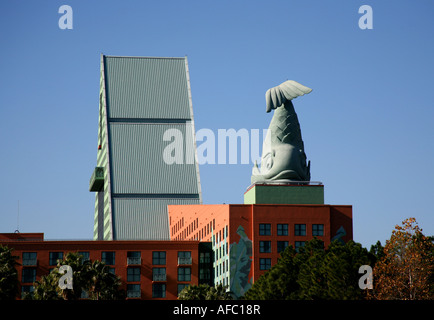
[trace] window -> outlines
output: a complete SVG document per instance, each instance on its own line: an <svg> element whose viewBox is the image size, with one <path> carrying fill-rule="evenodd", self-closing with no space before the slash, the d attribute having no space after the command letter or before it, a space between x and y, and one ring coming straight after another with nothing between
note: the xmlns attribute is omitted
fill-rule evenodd
<svg viewBox="0 0 434 320"><path fill-rule="evenodd" d="M200 263L210 263L211 261L211 254L208 252L201 252L200 255Z"/></svg>
<svg viewBox="0 0 434 320"><path fill-rule="evenodd" d="M127 265L140 265L141 263L141 252L139 251L129 251L131 252L127 252Z"/></svg>
<svg viewBox="0 0 434 320"><path fill-rule="evenodd" d="M78 252L78 253L82 258L83 263L84 261L88 261L90 260L90 256L89 252Z"/></svg>
<svg viewBox="0 0 434 320"><path fill-rule="evenodd" d="M288 224L277 224L277 235L280 236L287 236L288 234Z"/></svg>
<svg viewBox="0 0 434 320"><path fill-rule="evenodd" d="M49 264L50 266L57 265L57 260L62 260L63 258L63 252L50 252L49 255Z"/></svg>
<svg viewBox="0 0 434 320"><path fill-rule="evenodd" d="M80 296L81 299L88 299L89 297L89 292L87 290L83 289Z"/></svg>
<svg viewBox="0 0 434 320"><path fill-rule="evenodd" d="M304 247L305 243L304 241L295 241L295 249L298 253L299 249L299 248Z"/></svg>
<svg viewBox="0 0 434 320"><path fill-rule="evenodd" d="M178 268L178 281L191 281L191 268L189 267L182 267Z"/></svg>
<svg viewBox="0 0 434 320"><path fill-rule="evenodd" d="M295 236L305 236L306 234L306 224L295 224L295 228L294 233L295 231Z"/></svg>
<svg viewBox="0 0 434 320"><path fill-rule="evenodd" d="M22 257L22 265L25 266L36 266L37 264L37 253L35 252L23 252Z"/></svg>
<svg viewBox="0 0 434 320"><path fill-rule="evenodd" d="M312 227L312 235L315 236L323 236L324 234L324 225L322 224L313 224Z"/></svg>
<svg viewBox="0 0 434 320"><path fill-rule="evenodd" d="M153 283L152 286L152 297L155 298L165 298L166 296L166 284L162 283Z"/></svg>
<svg viewBox="0 0 434 320"><path fill-rule="evenodd" d="M284 251L289 244L288 241L277 241L277 252L280 253Z"/></svg>
<svg viewBox="0 0 434 320"><path fill-rule="evenodd" d="M21 295L22 299L26 297L26 295L31 294L34 292L34 286L32 285L22 285L21 288Z"/></svg>
<svg viewBox="0 0 434 320"><path fill-rule="evenodd" d="M178 295L179 295L181 291L185 288L189 286L189 284L178 284Z"/></svg>
<svg viewBox="0 0 434 320"><path fill-rule="evenodd" d="M191 256L191 252L189 251L179 251L178 254L178 264L181 265L190 265L192 262Z"/></svg>
<svg viewBox="0 0 434 320"><path fill-rule="evenodd" d="M128 268L127 269L127 281L130 282L139 282L140 280L140 267L130 267Z"/></svg>
<svg viewBox="0 0 434 320"><path fill-rule="evenodd" d="M166 252L164 251L157 251L153 252L153 265L166 265Z"/></svg>
<svg viewBox="0 0 434 320"><path fill-rule="evenodd" d="M202 267L199 271L199 277L200 281L209 281L211 278L211 270L209 269L202 269Z"/></svg>
<svg viewBox="0 0 434 320"><path fill-rule="evenodd" d="M102 262L103 262L108 265L115 265L115 252L102 252Z"/></svg>
<svg viewBox="0 0 434 320"><path fill-rule="evenodd" d="M260 252L263 253L270 253L271 251L271 241L260 241Z"/></svg>
<svg viewBox="0 0 434 320"><path fill-rule="evenodd" d="M141 293L140 284L127 284L127 297L130 298L139 298L141 297Z"/></svg>
<svg viewBox="0 0 434 320"><path fill-rule="evenodd" d="M36 281L36 268L23 268L22 271L22 282L25 283L32 283Z"/></svg>
<svg viewBox="0 0 434 320"><path fill-rule="evenodd" d="M259 227L259 235L271 235L271 224L260 224Z"/></svg>
<svg viewBox="0 0 434 320"><path fill-rule="evenodd" d="M152 268L153 280L154 281L166 281L166 268L162 267L158 267L156 268Z"/></svg>
<svg viewBox="0 0 434 320"><path fill-rule="evenodd" d="M108 268L109 273L113 274L113 275L117 274L115 272L115 268L111 267Z"/></svg>
<svg viewBox="0 0 434 320"><path fill-rule="evenodd" d="M260 270L269 270L271 267L271 259L269 258L260 258Z"/></svg>

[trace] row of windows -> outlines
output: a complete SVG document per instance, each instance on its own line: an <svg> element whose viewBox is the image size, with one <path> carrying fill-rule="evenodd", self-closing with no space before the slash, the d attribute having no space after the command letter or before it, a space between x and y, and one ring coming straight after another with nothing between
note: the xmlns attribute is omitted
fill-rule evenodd
<svg viewBox="0 0 434 320"><path fill-rule="evenodd" d="M22 283L32 283L36 281L36 268L23 268L22 273ZM127 270L127 282L140 282L140 267L128 267ZM178 270L177 280L183 282L187 282L191 281L191 267L179 267ZM162 267L158 267L156 268L152 268L152 277L153 281L162 281L162 282L166 281L166 268ZM114 268L110 272L114 273ZM204 274L206 278L207 274ZM208 277L210 277L210 274L208 274Z"/></svg>
<svg viewBox="0 0 434 320"><path fill-rule="evenodd" d="M272 245L272 241L260 241L259 244L259 252L262 253L271 253L273 252ZM276 253L280 253L284 251L287 246L288 248L289 242L287 241L277 241L276 244ZM294 246L296 250L300 247L305 245L305 241L295 241Z"/></svg>
<svg viewBox="0 0 434 320"><path fill-rule="evenodd" d="M166 284L162 283L152 283L152 298L166 298ZM127 284L127 298L141 298L141 288L140 284ZM20 288L23 295L26 293L30 293L34 291L34 285L24 285ZM178 284L178 295L184 288L189 286L191 284ZM82 298L87 298L87 293L83 291Z"/></svg>
<svg viewBox="0 0 434 320"><path fill-rule="evenodd" d="M164 283L153 283L152 286L152 298L165 298L166 296L166 284ZM141 296L141 289L140 284L127 284L127 297L132 298L140 298ZM184 288L189 286L191 284L187 284L186 283L182 284L178 284L177 289L178 295Z"/></svg>
<svg viewBox="0 0 434 320"><path fill-rule="evenodd" d="M229 254L229 244L227 243L225 243L220 246L221 247L215 248L215 259L216 261Z"/></svg>
<svg viewBox="0 0 434 320"><path fill-rule="evenodd" d="M152 254L152 265L166 265L166 251L154 251ZM24 266L29 265L36 265L37 259L37 252L23 252L22 257L22 263ZM110 251L106 252L101 252L101 261L109 265L115 265L115 252ZM178 264L191 264L191 251L178 251ZM57 265L57 260L62 260L64 255L63 252L49 252L49 265L52 266ZM140 264L141 253L138 251L133 252L128 252L127 257L128 261L134 261L134 264ZM78 252L79 255L82 255L84 260L89 260L89 252Z"/></svg>
<svg viewBox="0 0 434 320"><path fill-rule="evenodd" d="M197 240L201 240L207 238L215 229L215 219L214 219L200 229L199 228L199 222L198 218L185 227L184 224L184 218L181 218L171 229L172 234L180 233L173 239L176 240L184 240L188 238ZM181 231L182 227L184 229Z"/></svg>
<svg viewBox="0 0 434 320"><path fill-rule="evenodd" d="M219 231L215 233L215 234L212 239L212 240L215 246L218 243L222 241L229 236L228 233L228 227L227 225Z"/></svg>
<svg viewBox="0 0 434 320"><path fill-rule="evenodd" d="M129 267L131 268L127 268L127 282L139 282L140 280L140 267ZM152 277L153 281L166 281L166 268L164 267L158 267L156 268L152 268ZM191 281L191 268L189 267L179 267L178 270L178 281Z"/></svg>
<svg viewBox="0 0 434 320"><path fill-rule="evenodd" d="M216 265L215 269L216 275L217 277L222 275L224 273L229 271L229 263L226 259L226 261L222 261L222 262Z"/></svg>
<svg viewBox="0 0 434 320"><path fill-rule="evenodd" d="M260 270L269 270L271 267L271 258L260 258L259 261L259 266ZM279 241L278 240L277 245L278 252L282 252L288 245L288 241ZM294 247L297 252L300 248L305 246L305 241L295 241L294 246ZM272 251L259 251L262 253L267 253ZM267 243L267 245L263 247L265 248L269 248ZM268 241L263 241L266 242L270 242ZM279 248L279 244L280 242L280 246ZM271 249L271 244L270 247Z"/></svg>
<svg viewBox="0 0 434 320"><path fill-rule="evenodd" d="M262 223L264 224L259 224L259 235L266 236L272 235L272 229L271 224L267 223ZM289 228L288 224L277 224L276 229L276 236L289 236ZM306 224L294 224L294 236L306 236ZM324 224L312 224L312 236L324 236Z"/></svg>

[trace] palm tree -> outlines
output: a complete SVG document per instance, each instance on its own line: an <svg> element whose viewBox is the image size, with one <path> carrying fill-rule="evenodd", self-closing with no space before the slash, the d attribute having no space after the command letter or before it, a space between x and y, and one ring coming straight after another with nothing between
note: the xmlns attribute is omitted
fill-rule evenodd
<svg viewBox="0 0 434 320"><path fill-rule="evenodd" d="M123 298L123 292L118 289L121 284L120 279L115 274L111 273L108 266L103 262L97 260L92 263L90 267L88 292L91 299L96 300L115 300Z"/></svg>
<svg viewBox="0 0 434 320"><path fill-rule="evenodd" d="M82 293L86 291L89 295L89 299L96 300L107 300L120 299L124 298L123 291L118 290L121 283L120 278L110 272L109 268L104 263L97 260L92 262L85 260L77 253L70 253L66 254L65 260L59 260L56 268L52 270L50 274L43 276L40 280L35 282L35 287L33 295L33 299L40 300L54 300L58 299L71 300L77 300L82 298ZM59 282L62 276L58 269L63 265L69 265L73 271L73 289L60 289Z"/></svg>
<svg viewBox="0 0 434 320"><path fill-rule="evenodd" d="M0 300L11 300L15 299L18 292L18 276L17 271L15 267L17 264L16 260L18 257L12 255L12 250L6 246L0 246Z"/></svg>
<svg viewBox="0 0 434 320"><path fill-rule="evenodd" d="M59 277L55 271L43 277L39 280L34 283L34 289L33 293L29 293L22 298L25 300L60 300L63 296L59 295L58 288Z"/></svg>
<svg viewBox="0 0 434 320"><path fill-rule="evenodd" d="M232 300L232 296L226 291L226 287L219 285L217 287L213 287L206 284L201 284L197 285L191 285L185 288L179 293L178 298L180 300Z"/></svg>

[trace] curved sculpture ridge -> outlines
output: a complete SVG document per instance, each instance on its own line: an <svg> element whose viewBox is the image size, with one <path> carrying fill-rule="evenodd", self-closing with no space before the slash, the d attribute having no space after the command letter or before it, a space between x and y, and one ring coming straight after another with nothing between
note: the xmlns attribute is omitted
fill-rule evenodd
<svg viewBox="0 0 434 320"><path fill-rule="evenodd" d="M278 108L288 100L291 100L309 93L313 90L305 86L304 86L297 82L292 80L288 80L278 86L272 88L267 90L266 95L266 111L267 113L274 109Z"/></svg>
<svg viewBox="0 0 434 320"><path fill-rule="evenodd" d="M310 181L310 161L306 164L306 156L299 123L298 118L291 100L309 93L313 90L292 80L288 80L281 84L268 90L265 95L266 99L266 112L275 111L268 130L263 146L260 169L256 162L252 172L251 182L272 181L280 180L287 181Z"/></svg>

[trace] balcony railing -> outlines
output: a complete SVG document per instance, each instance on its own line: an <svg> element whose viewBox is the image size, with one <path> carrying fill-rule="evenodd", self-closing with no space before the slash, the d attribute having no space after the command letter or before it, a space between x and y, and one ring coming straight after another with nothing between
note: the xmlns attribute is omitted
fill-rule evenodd
<svg viewBox="0 0 434 320"><path fill-rule="evenodd" d="M154 274L153 277L153 281L166 281L166 274Z"/></svg>
<svg viewBox="0 0 434 320"><path fill-rule="evenodd" d="M141 258L139 257L127 257L127 265L140 265L141 263Z"/></svg>
<svg viewBox="0 0 434 320"><path fill-rule="evenodd" d="M93 173L92 174L89 185L89 191L93 191L92 192L96 191L100 191L104 183L104 168L102 167L96 167Z"/></svg>
<svg viewBox="0 0 434 320"><path fill-rule="evenodd" d="M130 298L141 298L141 291L137 290L127 290L127 297Z"/></svg>
<svg viewBox="0 0 434 320"><path fill-rule="evenodd" d="M181 258L183 257L178 257L178 265L191 265L192 263L192 258L190 257L185 258L187 257L185 257Z"/></svg>
<svg viewBox="0 0 434 320"><path fill-rule="evenodd" d="M37 266L37 258L33 258L31 259L25 259L22 261L22 265L25 266Z"/></svg>

